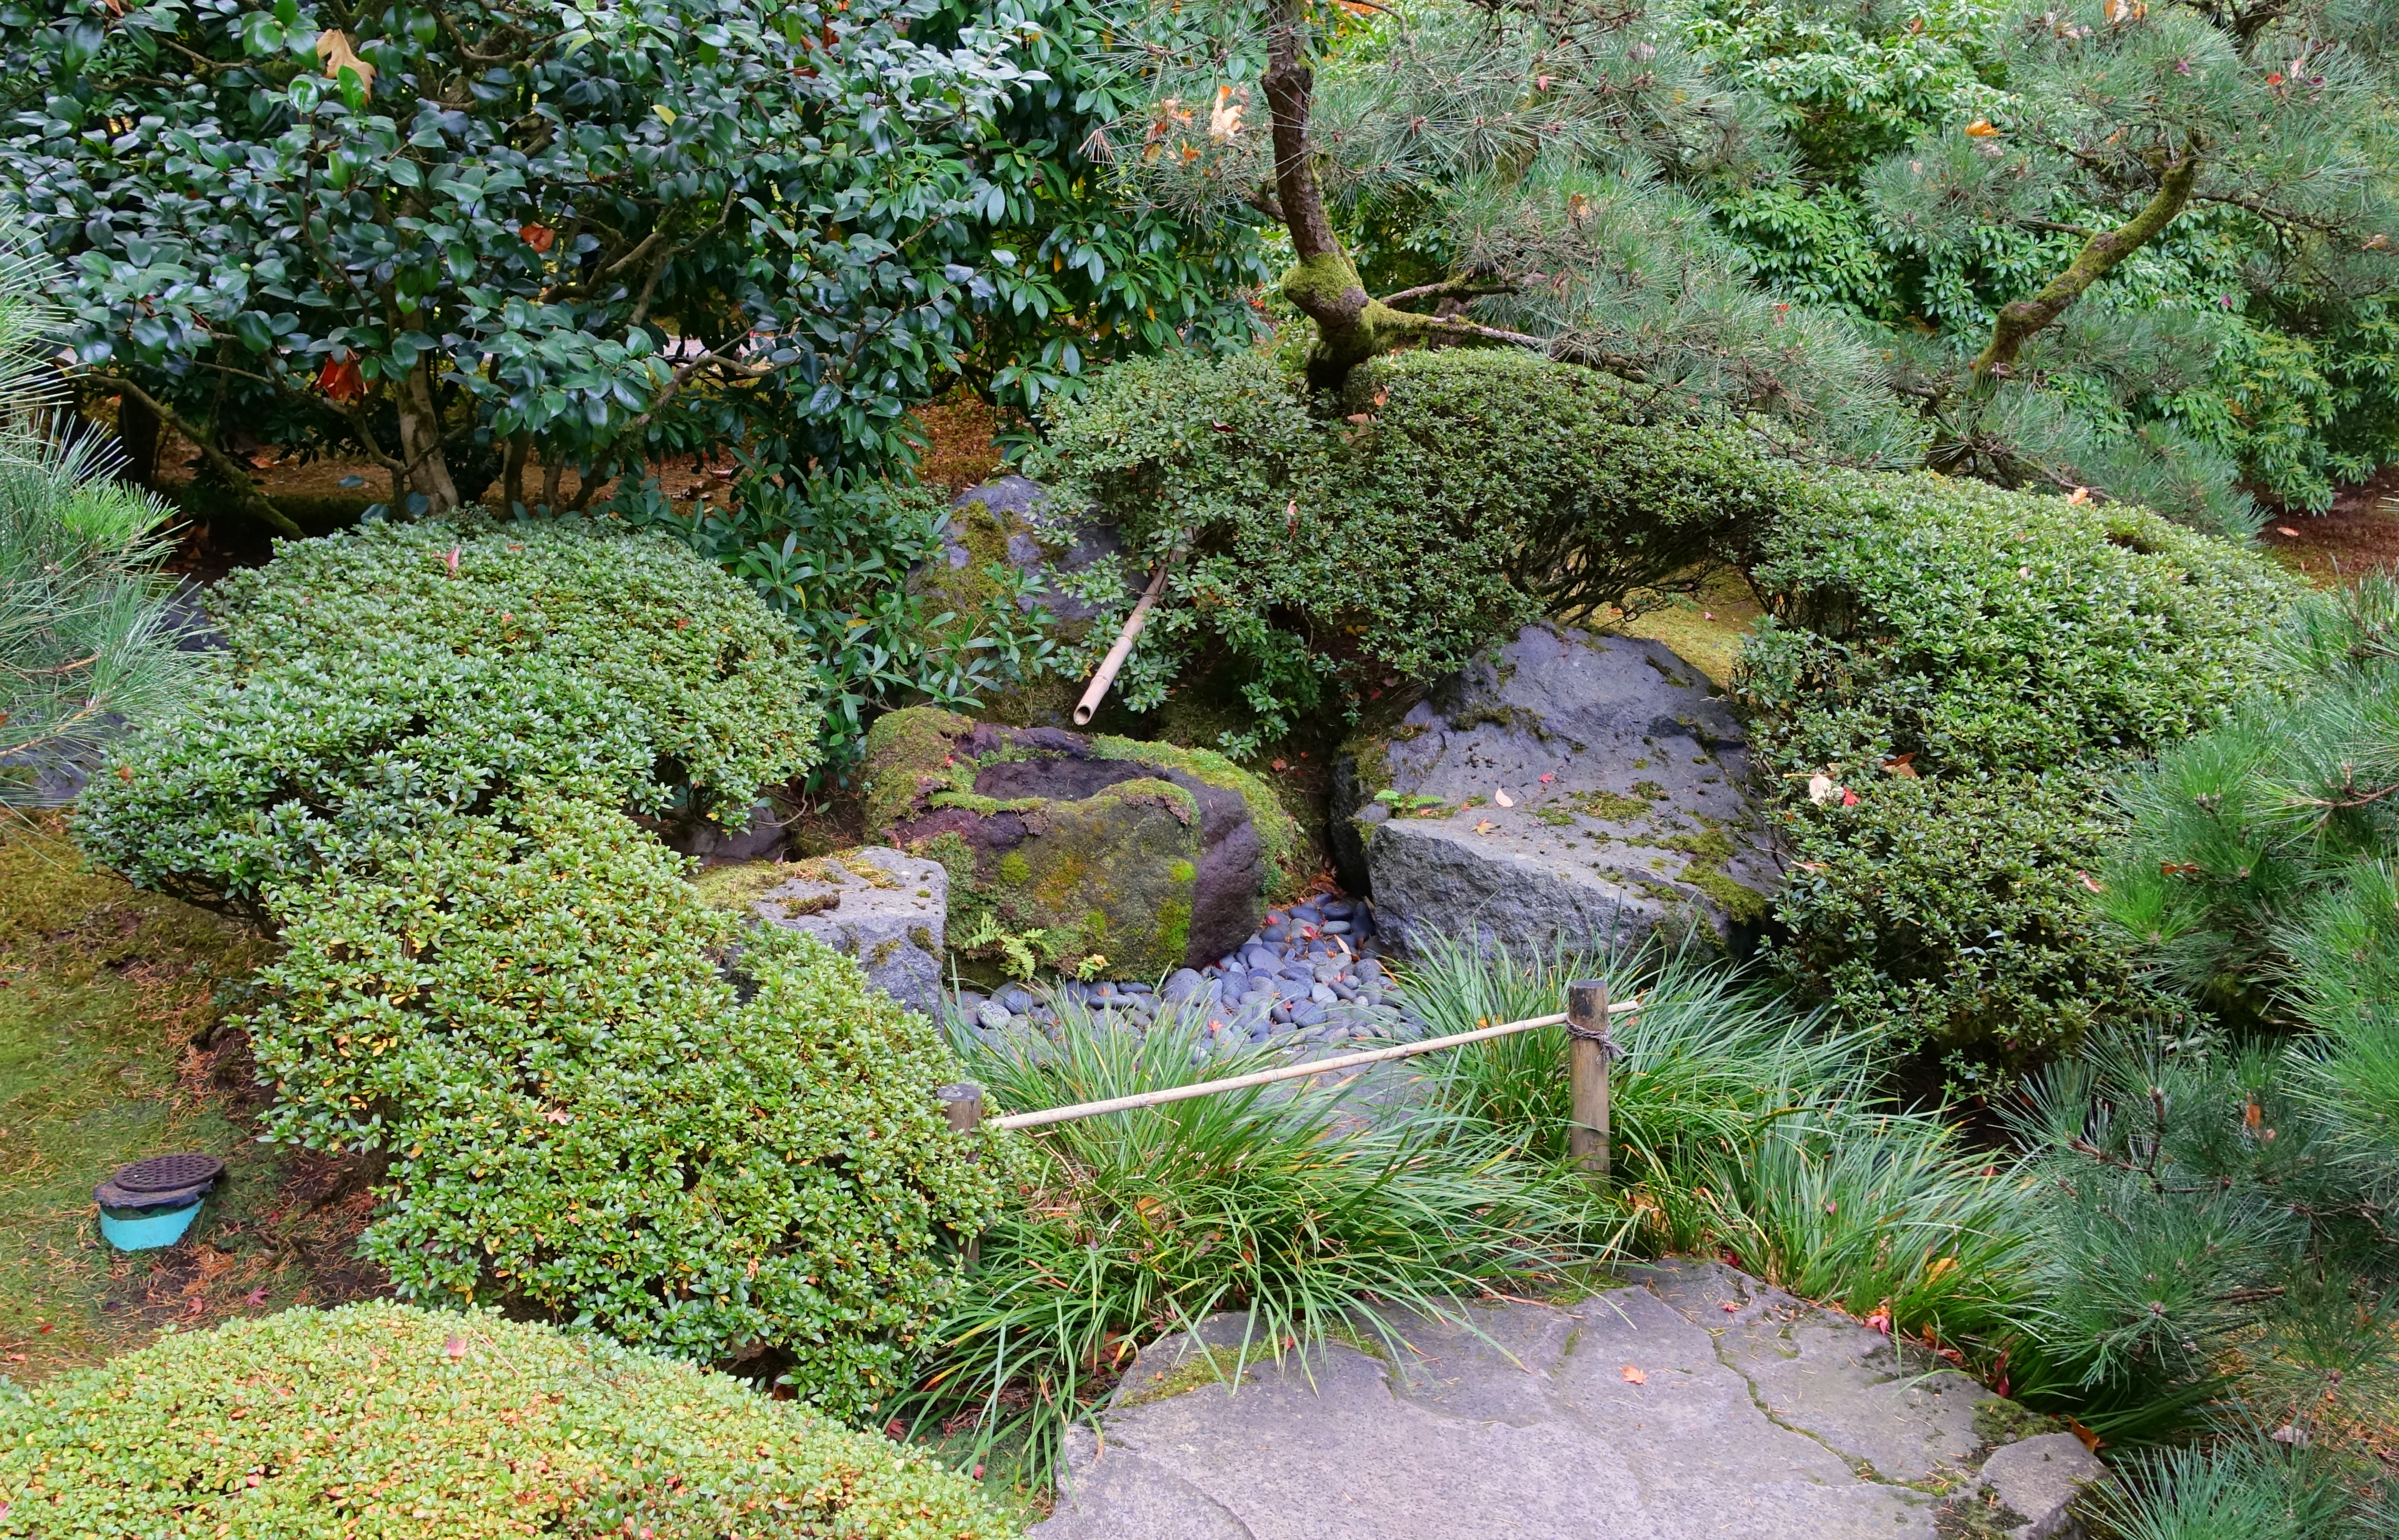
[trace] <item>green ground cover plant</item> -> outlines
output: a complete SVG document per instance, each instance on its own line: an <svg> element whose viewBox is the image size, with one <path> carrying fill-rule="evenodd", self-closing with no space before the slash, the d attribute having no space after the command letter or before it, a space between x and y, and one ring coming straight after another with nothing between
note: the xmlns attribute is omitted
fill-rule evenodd
<svg viewBox="0 0 2399 1540"><path fill-rule="evenodd" d="M816 677L799 638L742 585L657 536L617 534L576 521L507 523L384 523L282 547L271 564L231 575L210 596L210 615L227 640L194 708L126 741L82 803L75 829L86 849L141 885L257 919L272 887L356 861L373 839L458 814L508 817L535 787L671 819L720 817L739 828L763 790L814 763L820 721Z"/></svg>
<svg viewBox="0 0 2399 1540"><path fill-rule="evenodd" d="M1556 1275L1604 1255L1611 1227L1573 1176L1520 1155L1507 1138L1435 1116L1405 1126L1337 1132L1338 1099L1325 1088L1277 1087L1212 1096L1051 1127L1024 1137L1011 1205L983 1239L980 1265L937 1331L903 1414L928 1425L955 1418L974 1425L973 1458L1003 1446L1037 1484L1050 1479L1064 1426L1088 1413L1143 1344L1219 1311L1246 1312L1246 1332L1219 1368L1233 1380L1245 1365L1355 1337L1395 1344L1412 1313L1452 1317L1489 1282L1527 1274ZM1268 1066L1267 1053L1200 1054L1201 1021L1167 1013L1145 1034L1125 1032L1064 1003L1057 1041L989 1043L956 1033L968 1071L999 1110L1036 1109L1185 1084Z"/></svg>
<svg viewBox="0 0 2399 1540"><path fill-rule="evenodd" d="M384 1155L383 1204L359 1242L407 1300L499 1306L604 1331L623 1342L769 1374L835 1415L854 1416L892 1392L920 1334L952 1297L959 1243L993 1221L998 1189L942 1124L932 1090L956 1072L932 1024L866 985L854 964L812 938L756 925L705 902L673 856L620 812L589 804L542 798L527 804L516 828L464 817L395 836L365 868L277 890L272 906L285 951L259 978L266 1000L249 1023L258 1064L278 1095L264 1120L269 1136L304 1147Z"/></svg>
<svg viewBox="0 0 2399 1540"><path fill-rule="evenodd" d="M151 1346L27 1391L0 1391L0 1535L125 1537L238 1532L308 1540L339 1536L483 1537L552 1533L646 1534L671 1540L770 1532L889 1540L995 1540L1010 1532L967 1480L921 1455L762 1395L735 1380L579 1333L475 1313L364 1304L325 1312L303 1310L165 1338Z"/></svg>
<svg viewBox="0 0 2399 1540"><path fill-rule="evenodd" d="M2092 924L2085 901L2120 818L2107 789L2133 763L2210 723L2274 669L2262 639L2300 587L2253 550L2191 533L2143 510L2012 493L1934 476L1898 478L1827 472L1760 534L1748 573L1769 613L1746 643L1733 682L1772 785L1791 868L1777 911L1789 935L1777 952L1793 984L1850 1022L1953 1057L1953 1071L1972 1084L1978 1060L2020 1064L2066 1049L2095 1024L2133 1018L2157 1004L2119 938Z"/></svg>

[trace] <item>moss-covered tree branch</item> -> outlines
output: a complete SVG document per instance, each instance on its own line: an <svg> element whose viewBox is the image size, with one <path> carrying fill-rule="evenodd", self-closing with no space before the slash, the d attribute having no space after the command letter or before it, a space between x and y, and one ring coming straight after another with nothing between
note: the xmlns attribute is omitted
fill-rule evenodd
<svg viewBox="0 0 2399 1540"><path fill-rule="evenodd" d="M2011 371L2026 342L2053 324L2094 284L2166 228L2189 202L2201 163L2197 145L2165 167L2156 192L2132 221L2090 238L2072 263L2030 298L2012 302L1999 309L1989 343L1973 362L1973 375L1978 386L1986 387Z"/></svg>
<svg viewBox="0 0 2399 1540"><path fill-rule="evenodd" d="M124 376L104 376L108 383L141 404L165 425L193 443L224 483L230 497L243 512L286 538L305 539L305 533L252 485L245 467L240 466L213 443L212 439L186 423L174 410Z"/></svg>

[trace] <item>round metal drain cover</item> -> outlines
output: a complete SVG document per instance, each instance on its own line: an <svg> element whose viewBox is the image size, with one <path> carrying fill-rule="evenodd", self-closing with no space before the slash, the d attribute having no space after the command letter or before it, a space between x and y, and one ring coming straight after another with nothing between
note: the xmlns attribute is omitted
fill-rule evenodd
<svg viewBox="0 0 2399 1540"><path fill-rule="evenodd" d="M212 1182L224 1170L222 1160L205 1154L186 1153L151 1157L121 1167L111 1180L113 1185L130 1193L152 1194L173 1192Z"/></svg>
<svg viewBox="0 0 2399 1540"><path fill-rule="evenodd" d="M152 1157L126 1165L95 1189L95 1198L104 1209L142 1209L180 1208L200 1201L224 1171L223 1160L199 1153L183 1153Z"/></svg>

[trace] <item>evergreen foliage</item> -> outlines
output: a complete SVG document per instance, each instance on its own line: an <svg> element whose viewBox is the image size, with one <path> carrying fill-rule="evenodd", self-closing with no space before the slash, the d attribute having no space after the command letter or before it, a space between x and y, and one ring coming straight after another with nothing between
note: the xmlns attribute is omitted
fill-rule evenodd
<svg viewBox="0 0 2399 1540"><path fill-rule="evenodd" d="M169 584L157 574L169 510L154 498L109 479L110 460L98 439L77 434L61 413L44 355L61 318L43 295L55 274L0 231L0 806L42 799L59 790L42 785L43 765L88 767L127 720L145 721L183 702L194 682L166 601Z"/></svg>
<svg viewBox="0 0 2399 1540"><path fill-rule="evenodd" d="M1088 395L1050 415L1050 438L1033 464L1068 497L1115 519L1142 560L1172 561L1171 597L1153 615L1119 688L1136 710L1156 707L1179 671L1203 656L1233 675L1256 719L1225 741L1238 754L1287 732L1294 712L1348 701L1398 678L1427 679L1461 666L1480 648L1542 613L1581 610L1687 583L1805 478L1799 467L1769 458L1762 435L1665 403L1599 372L1529 356L1446 350L1380 359L1353 377L1347 419L1312 416L1303 386L1263 351L1215 360L1185 355L1118 365ZM1090 588L1122 611L1141 580L1121 567L1093 575ZM1086 648L1105 646L1113 628L1095 626Z"/></svg>
<svg viewBox="0 0 2399 1540"><path fill-rule="evenodd" d="M1770 612L1745 645L1733 687L1752 717L1753 742L1774 786L1791 867L1777 912L1789 935L1776 953L1795 986L1855 1024L1955 1054L1958 1073L1978 1078L1977 1058L2021 1062L2067 1048L2090 1029L2156 1006L2121 939L2092 923L2085 891L2120 824L2106 786L2125 765L2211 723L2273 668L2261 636L2297 586L2258 555L2140 511L1990 489L1970 481L1835 473L1814 477L1759 539L1750 576Z"/></svg>
<svg viewBox="0 0 2399 1540"><path fill-rule="evenodd" d="M300 1540L367 1535L471 1540L507 1533L643 1533L677 1540L757 1533L762 1509L789 1533L836 1534L860 1540L996 1540L1010 1532L964 1479L873 1435L852 1432L802 1408L769 1400L734 1380L606 1342L482 1312L428 1311L379 1304L284 1313L160 1338L154 1345L27 1391L0 1390L0 1536L85 1535L100 1540L232 1533Z"/></svg>
<svg viewBox="0 0 2399 1540"><path fill-rule="evenodd" d="M224 452L230 431L365 454L390 477L394 507L442 511L498 481L501 505L562 506L561 471L584 471L578 508L617 465L760 436L781 460L881 470L911 457L916 431L903 418L983 335L985 384L1028 406L1078 372L1078 327L1145 348L1177 334L1247 336L1248 237L1154 218L1098 237L1102 199L1082 190L1065 134L1106 98L1059 62L1090 17L1072 2L994 7L896 0L760 8L739 0L640 0L597 12L549 0L529 7L481 1L359 13L296 0L252 7L85 4L0 8L7 201L39 224L73 271L74 343L82 364L198 443L222 488L271 526L297 534Z"/></svg>
<svg viewBox="0 0 2399 1540"><path fill-rule="evenodd" d="M1156 82L1150 102L1118 125L1112 148L1135 205L1274 219L1290 228L1297 259L1282 292L1315 326L1313 377L1328 385L1371 355L1430 338L1538 349L1700 399L1782 417L1823 456L1860 465L1929 465L2022 488L2080 487L2209 529L2247 533L2258 520L2243 479L2311 507L2399 449L2390 383L2399 376L2399 223L2390 28L2376 6L2110 1L2034 7L1973 0L1704 0L1651 5L1426 3L1357 9L1262 0L1232 10L1169 8L1143 37ZM1997 335L2005 343L1977 374L1971 356Z"/></svg>
<svg viewBox="0 0 2399 1540"><path fill-rule="evenodd" d="M956 1245L992 1221L996 1187L942 1125L933 1088L956 1074L933 1025L867 985L854 964L818 941L712 909L684 879L683 861L615 810L537 795L510 831L487 818L435 822L381 844L364 869L277 890L272 903L286 952L259 976L267 1000L249 1024L259 1067L278 1089L265 1127L278 1141L386 1156L382 1205L360 1242L408 1300L495 1304L597 1328L622 1341L707 1361L780 1371L807 1400L854 1417L899 1388L907 1354L954 1287Z"/></svg>
<svg viewBox="0 0 2399 1540"><path fill-rule="evenodd" d="M2288 1073L2314 1095L2316 1118L2344 1134L2360 1176L2386 1196L2399 1196L2399 583L2377 574L2349 589L2307 600L2278 638L2276 684L2214 730L2171 750L2122 792L2132 825L2095 905L2123 943L2138 949L2164 979L2232 1021L2311 1028Z"/></svg>
<svg viewBox="0 0 2399 1540"><path fill-rule="evenodd" d="M464 814L510 819L535 787L671 818L719 817L742 825L763 787L788 779L815 762L820 716L808 659L794 634L741 585L657 536L615 534L574 521L497 524L471 522L383 523L281 548L270 565L232 574L211 594L211 614L227 639L193 708L127 740L84 798L76 830L86 848L141 885L254 918L264 915L270 888L362 860L374 839Z"/></svg>

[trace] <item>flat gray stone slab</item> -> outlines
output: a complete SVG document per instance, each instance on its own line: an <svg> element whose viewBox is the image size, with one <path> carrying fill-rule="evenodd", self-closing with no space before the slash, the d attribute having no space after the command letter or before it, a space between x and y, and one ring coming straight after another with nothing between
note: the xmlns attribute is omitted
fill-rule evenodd
<svg viewBox="0 0 2399 1540"><path fill-rule="evenodd" d="M1995 1452L1982 1468L1982 1486L2005 1507L2026 1520L2009 1531L2010 1540L2050 1540L2075 1528L2070 1507L2085 1488L2108 1479L2107 1469L2073 1433L2051 1433L2027 1439Z"/></svg>
<svg viewBox="0 0 2399 1540"><path fill-rule="evenodd" d="M1029 1533L1042 1540L1933 1540L1941 1498L1972 1483L1982 1450L1973 1433L1975 1402L1993 1398L1963 1377L1901 1362L1884 1337L1714 1263L1681 1263L1627 1270L1628 1285L1563 1307L1511 1302L1475 1308L1473 1328L1411 1321L1403 1345L1334 1346L1311 1361L1255 1364L1234 1388L1218 1379L1242 1319L1223 1316L1142 1352L1097 1435L1078 1429L1056 1513Z"/></svg>

